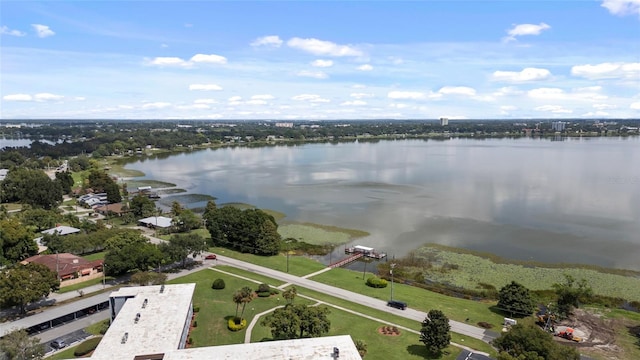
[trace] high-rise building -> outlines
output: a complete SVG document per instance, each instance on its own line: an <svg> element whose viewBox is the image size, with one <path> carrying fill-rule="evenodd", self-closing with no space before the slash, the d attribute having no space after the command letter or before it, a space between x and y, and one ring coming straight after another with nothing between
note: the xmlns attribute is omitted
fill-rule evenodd
<svg viewBox="0 0 640 360"><path fill-rule="evenodd" d="M441 117L440 120L439 118L441 126L447 126L448 124L449 119L445 117Z"/></svg>
<svg viewBox="0 0 640 360"><path fill-rule="evenodd" d="M552 121L551 129L555 131L560 132L564 131L567 123L562 121L554 121L553 123Z"/></svg>

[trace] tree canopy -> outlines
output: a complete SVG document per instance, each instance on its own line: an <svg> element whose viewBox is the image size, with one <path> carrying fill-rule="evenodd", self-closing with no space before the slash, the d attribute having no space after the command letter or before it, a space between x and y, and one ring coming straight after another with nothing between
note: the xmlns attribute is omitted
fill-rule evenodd
<svg viewBox="0 0 640 360"><path fill-rule="evenodd" d="M136 217L141 218L148 217L152 216L156 214L156 207L153 201L143 194L138 194L131 199L130 204L130 210Z"/></svg>
<svg viewBox="0 0 640 360"><path fill-rule="evenodd" d="M513 280L510 284L506 285L500 289L499 294L498 308L511 314L511 316L515 316L522 317L530 315L535 311L535 304L528 289L522 285L514 281Z"/></svg>
<svg viewBox="0 0 640 360"><path fill-rule="evenodd" d="M252 253L262 255L272 255L277 254L280 249L281 238L277 231L277 224L274 218L266 213L258 209L241 210L235 207L229 206L216 209L211 209L209 205L205 214L206 225L211 235L213 244L220 246L224 246L244 252Z"/></svg>
<svg viewBox="0 0 640 360"><path fill-rule="evenodd" d="M19 307L21 313L26 313L26 305L43 297L47 296L50 292L58 289L60 284L56 274L44 265L32 263L25 265L18 264L11 268L0 273L0 301L5 305L11 306L15 305Z"/></svg>
<svg viewBox="0 0 640 360"><path fill-rule="evenodd" d="M39 360L44 358L45 352L44 345L40 344L40 339L34 337L30 337L24 328L12 332L4 336L0 341L0 358L2 358L2 352L12 360Z"/></svg>
<svg viewBox="0 0 640 360"><path fill-rule="evenodd" d="M18 202L36 207L47 209L55 209L62 200L62 188L59 182L55 182L48 177L44 171L25 168L21 167L9 171L5 179L0 184L0 202Z"/></svg>
<svg viewBox="0 0 640 360"><path fill-rule="evenodd" d="M35 235L16 218L11 217L6 219L0 220L0 244L0 264L14 263L36 254L38 249L36 242L34 241Z"/></svg>
<svg viewBox="0 0 640 360"><path fill-rule="evenodd" d="M500 352L498 358L500 360L579 360L580 356L578 352L575 348L564 346L554 341L552 335L543 331L538 327L534 325L528 325L518 324L511 327L509 331L502 334L500 337L493 341L493 345L497 347Z"/></svg>
<svg viewBox="0 0 640 360"><path fill-rule="evenodd" d="M557 311L561 317L567 317L572 312L573 308L578 308L580 304L588 301L593 295L593 291L584 278L577 282L572 276L565 274L565 282L553 284L553 287L557 295Z"/></svg>
<svg viewBox="0 0 640 360"><path fill-rule="evenodd" d="M428 313L428 317L424 319L420 333L420 341L424 343L430 353L437 354L449 345L451 339L449 319L445 316L443 312L439 310L430 310Z"/></svg>
<svg viewBox="0 0 640 360"><path fill-rule="evenodd" d="M328 308L324 306L308 306L300 304L296 305L289 304L283 308L279 308L264 318L261 325L270 327L272 335L274 339L292 339L306 337L317 337L322 336L328 332L330 328L330 322L327 317L330 312Z"/></svg>

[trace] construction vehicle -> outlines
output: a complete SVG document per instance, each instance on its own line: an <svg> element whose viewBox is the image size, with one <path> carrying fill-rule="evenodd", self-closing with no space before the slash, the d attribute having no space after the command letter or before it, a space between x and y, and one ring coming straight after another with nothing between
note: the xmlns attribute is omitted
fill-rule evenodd
<svg viewBox="0 0 640 360"><path fill-rule="evenodd" d="M556 319L555 315L551 314L549 312L545 313L540 313L536 314L536 321L539 325L543 327L545 331L552 330L554 326L552 325L554 324Z"/></svg>
<svg viewBox="0 0 640 360"><path fill-rule="evenodd" d="M555 335L563 338L577 342L581 342L582 338L574 334L574 329L569 327L561 327L556 333Z"/></svg>

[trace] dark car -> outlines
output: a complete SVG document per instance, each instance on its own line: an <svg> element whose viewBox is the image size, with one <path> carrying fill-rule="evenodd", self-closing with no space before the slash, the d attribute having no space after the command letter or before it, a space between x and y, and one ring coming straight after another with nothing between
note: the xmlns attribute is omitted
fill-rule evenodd
<svg viewBox="0 0 640 360"><path fill-rule="evenodd" d="M405 310L407 307L407 303L400 301L394 300L390 300L387 304L387 306L393 307L401 310Z"/></svg>
<svg viewBox="0 0 640 360"><path fill-rule="evenodd" d="M61 349L66 347L67 345L64 340L58 339L55 340L50 343L50 344L53 349Z"/></svg>
<svg viewBox="0 0 640 360"><path fill-rule="evenodd" d="M210 254L206 256L205 255L205 259L210 260L216 260L217 258L215 254Z"/></svg>

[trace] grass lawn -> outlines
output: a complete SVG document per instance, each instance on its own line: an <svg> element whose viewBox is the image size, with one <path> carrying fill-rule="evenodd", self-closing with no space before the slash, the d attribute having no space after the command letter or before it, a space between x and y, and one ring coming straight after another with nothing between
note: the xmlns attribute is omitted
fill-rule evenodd
<svg viewBox="0 0 640 360"><path fill-rule="evenodd" d="M86 329L84 330L93 335L99 336L103 335L99 331L103 328L103 324L108 324L110 323L110 319L105 319L105 320L95 323L85 328Z"/></svg>
<svg viewBox="0 0 640 360"><path fill-rule="evenodd" d="M99 252L83 256L83 258L89 261L100 260L104 259L107 252L105 251L101 251L103 252Z"/></svg>
<svg viewBox="0 0 640 360"><path fill-rule="evenodd" d="M232 296L235 291L245 286L256 289L257 284L210 270L205 269L173 280L167 283L197 283L193 299L194 307L199 307L200 311L195 316L198 326L194 328L190 336L193 340L193 347L244 343L245 330L234 332L227 329L227 320L236 314L236 306L232 301ZM254 315L283 304L284 300L281 296L277 295L267 298L256 298L250 303L246 305L244 317L249 324ZM226 285L225 289L219 290L210 289L212 282L218 278L222 278Z"/></svg>
<svg viewBox="0 0 640 360"><path fill-rule="evenodd" d="M262 275L256 274L252 272L236 268L228 266L220 265L222 266L217 266L213 269L219 269L223 271L245 277L271 285L276 287L284 284L286 282L267 277ZM215 271L216 270L210 270Z"/></svg>
<svg viewBox="0 0 640 360"><path fill-rule="evenodd" d="M280 254L272 256L261 256L250 254L240 253L240 252L219 247L213 247L208 250L217 254L244 261L269 268L281 271L286 272L287 268L287 256L283 254ZM326 266L320 262L304 256L299 256L289 255L289 273L298 276L303 276L324 269Z"/></svg>
<svg viewBox="0 0 640 360"><path fill-rule="evenodd" d="M170 281L170 283L182 283L193 282L197 284L194 296L194 306L200 306L200 311L197 315L198 326L191 335L194 341L195 346L203 346L240 343L244 340L244 330L238 333L232 333L226 329L226 323L223 317L235 314L235 305L230 300L233 292L245 285L255 289L258 285L211 270L204 270L193 274ZM415 321L370 308L345 300L322 294L305 288L297 287L298 293L319 300L382 319L385 321L419 331L421 324ZM268 299L257 298L246 307L245 316L249 324L253 315L274 307L283 304L282 298L274 301L273 297ZM495 357L495 351L487 344L479 340L458 334L452 332L452 341L466 345L472 348L490 353ZM405 334L412 343L402 340L394 351L402 351L401 354L410 353L422 354L424 346L416 340L418 334ZM272 285L278 285L282 282L241 270L220 265L221 270L236 274ZM354 339L361 339L368 343L371 352L371 344L379 340L375 337L364 337L360 333L349 330L350 322L346 322L344 331L330 334L351 334ZM257 325L252 334L252 341L258 341L271 337L269 329ZM210 288L211 283L218 277L224 279L227 285L225 289L215 291ZM355 315L349 314L356 317L352 322L361 321L373 324L379 323ZM332 313L345 314L340 309L331 308ZM310 301L298 296L295 303ZM210 324L202 327L203 323ZM266 299L267 306L263 306ZM392 339L388 341L400 341Z"/></svg>
<svg viewBox="0 0 640 360"><path fill-rule="evenodd" d="M292 238L300 240L310 244L321 245L331 244L336 245L343 244L348 242L355 238L362 237L370 234L358 230L346 229L335 227L309 223L286 223L279 226L278 232L282 237L283 239Z"/></svg>
<svg viewBox="0 0 640 360"><path fill-rule="evenodd" d="M65 293L82 289L93 285L100 284L104 281L102 277L100 277L76 284L67 286L64 287L59 290L58 293ZM108 275L105 279L106 281L113 280L114 278Z"/></svg>
<svg viewBox="0 0 640 360"><path fill-rule="evenodd" d="M78 345L71 347L70 347L51 356L46 358L46 359L51 360L57 360L70 359L77 358L74 356L74 352L77 346ZM91 355L87 355L83 357L88 357Z"/></svg>
<svg viewBox="0 0 640 360"><path fill-rule="evenodd" d="M491 311L491 307L496 304L462 299L443 295L423 289L403 284L394 283L394 299L405 301L409 304L409 307L427 312L432 309L442 310L449 319L460 321L464 321L468 318L471 325L483 321L492 324L499 332L504 316ZM339 268L311 277L312 280L352 291L386 301L390 298L390 284L386 288L378 289L367 286L362 279L362 273Z"/></svg>

